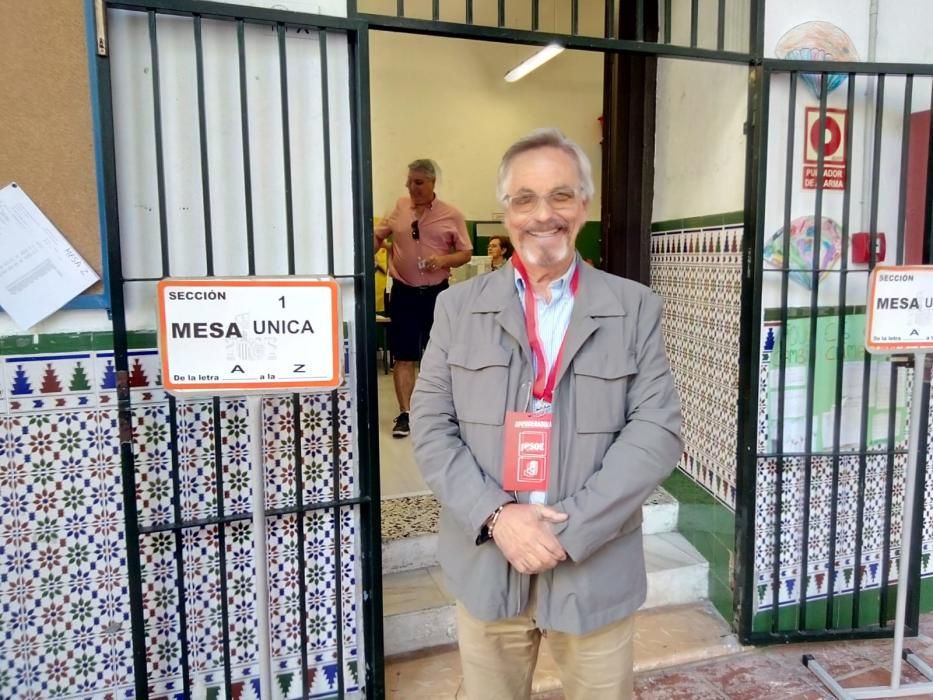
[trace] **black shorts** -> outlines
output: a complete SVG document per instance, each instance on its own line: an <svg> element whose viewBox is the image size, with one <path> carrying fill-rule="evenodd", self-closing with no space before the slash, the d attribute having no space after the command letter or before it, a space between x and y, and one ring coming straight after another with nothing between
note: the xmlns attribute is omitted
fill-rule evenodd
<svg viewBox="0 0 933 700"><path fill-rule="evenodd" d="M391 323L389 331L389 346L394 359L404 361L416 361L420 360L429 338L433 322L435 302L439 293L448 287L447 280L435 286L419 287L412 287L393 279L390 298L390 313Z"/></svg>

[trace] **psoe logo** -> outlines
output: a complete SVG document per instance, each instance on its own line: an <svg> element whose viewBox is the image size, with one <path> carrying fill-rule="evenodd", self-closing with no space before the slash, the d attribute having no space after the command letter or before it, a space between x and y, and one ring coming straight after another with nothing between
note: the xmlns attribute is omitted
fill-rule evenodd
<svg viewBox="0 0 933 700"><path fill-rule="evenodd" d="M546 433L539 431L522 431L519 435L519 456L544 456L546 449Z"/></svg>

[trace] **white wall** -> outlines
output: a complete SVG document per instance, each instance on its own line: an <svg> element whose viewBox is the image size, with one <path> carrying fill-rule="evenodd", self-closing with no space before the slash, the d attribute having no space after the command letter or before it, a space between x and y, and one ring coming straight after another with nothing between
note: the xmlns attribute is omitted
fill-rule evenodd
<svg viewBox="0 0 933 700"><path fill-rule="evenodd" d="M371 35L371 90L374 215L388 214L396 199L405 193L406 164L417 158L430 157L439 163L442 173L437 188L440 197L460 207L467 219L490 219L500 208L495 199L495 176L501 155L512 142L537 127L556 126L580 144L592 160L597 191L589 215L598 218L601 170L599 117L602 112L602 56L598 53L567 51L516 83L506 83L502 77L511 68L536 51L534 47L376 32Z"/></svg>
<svg viewBox="0 0 933 700"><path fill-rule="evenodd" d="M151 68L145 14L111 11L109 20L124 276L156 276L160 275L158 207L154 160ZM166 167L167 221L174 275L204 275L204 243L192 30L190 21L160 15L158 23ZM243 185L235 37L232 23L204 20L205 81L212 174L212 211L218 274L245 274ZM247 33L252 152L251 156L258 273L284 274L284 202L280 196L283 178L277 48L272 34L250 26ZM317 39L300 39L290 34L288 42L290 103L292 112L293 183L299 273L326 272L323 197ZM347 48L340 38L329 40L332 179L337 272L352 272L352 212ZM112 330L112 324L105 310L61 310L24 332L6 314L0 313L0 335L35 334ZM153 285L138 283L127 286L127 305L130 328L154 329ZM243 0L237 4L320 14L346 15L346 0ZM344 289L344 317L352 317L352 285Z"/></svg>
<svg viewBox="0 0 933 700"><path fill-rule="evenodd" d="M885 264L894 264L898 241L900 180L906 81L902 76L887 76L884 87L877 203L877 231L886 233L888 253ZM852 154L849 170L851 201L849 212L849 232L868 231L871 225L872 206L871 195L877 80L866 76L856 78L854 96ZM823 0L817 8L802 0L789 0L781 3L769 3L765 39L768 54L773 56L774 46L787 30L803 22L817 20L832 22L848 34L862 62L869 57L869 0ZM926 0L881 0L878 4L878 29L875 61L930 61L933 53L928 33L933 10ZM768 157L768 176L765 226L766 238L783 225L787 142L787 119L789 100L789 78L785 74L772 81ZM805 107L819 107L819 98L800 80L797 87L791 190L791 218L815 214L816 191L802 189L803 124ZM914 80L912 98L906 112L930 109L931 80L919 77ZM841 223L843 218L843 193L828 190L823 193L821 213ZM864 304L866 275L849 275L845 304ZM828 275L820 285L819 304L839 304L838 275ZM764 306L779 305L779 275L766 277ZM848 84L844 83L828 94L827 106L845 109ZM809 290L798 284L790 284L790 305L809 305ZM867 269L867 265L851 263L851 255L846 265L851 269Z"/></svg>
<svg viewBox="0 0 933 700"><path fill-rule="evenodd" d="M743 130L746 117L748 69L744 66L662 59L658 66L655 166L655 183L653 221L737 211L743 209L744 189L745 138Z"/></svg>

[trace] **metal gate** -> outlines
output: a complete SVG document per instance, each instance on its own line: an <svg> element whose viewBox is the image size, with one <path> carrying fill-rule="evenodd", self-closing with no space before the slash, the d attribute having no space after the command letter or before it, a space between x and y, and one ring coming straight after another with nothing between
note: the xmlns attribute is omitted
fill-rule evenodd
<svg viewBox="0 0 933 700"><path fill-rule="evenodd" d="M358 22L287 12L183 0L98 2L97 46L112 307L136 697L377 697L383 694L381 578L375 386L368 113L368 51L365 33ZM345 386L327 394L264 396L261 411L269 574L270 620L256 620L253 602L257 592L253 576L246 402L240 397L174 398L156 388L141 392L134 381L140 360L133 348L152 347L154 284L163 277L328 274L339 280L345 304ZM259 688L257 630L269 624L274 688Z"/></svg>
<svg viewBox="0 0 933 700"><path fill-rule="evenodd" d="M930 114L933 68L928 65L833 64L766 60L753 74L751 101L755 137L749 146L750 185L746 207L756 235L746 242L748 293L743 304L743 347L748 349L740 387L742 432L739 465L737 612L742 639L752 642L884 636L892 635L906 456L910 387L916 375L906 359L870 356L863 349L867 277L877 264L931 263L931 138ZM907 626L916 631L919 607L921 548L929 545L929 534L920 534L933 513L920 488L917 503L906 504L917 512ZM924 470L928 447L925 440L920 454L921 478L931 488Z"/></svg>

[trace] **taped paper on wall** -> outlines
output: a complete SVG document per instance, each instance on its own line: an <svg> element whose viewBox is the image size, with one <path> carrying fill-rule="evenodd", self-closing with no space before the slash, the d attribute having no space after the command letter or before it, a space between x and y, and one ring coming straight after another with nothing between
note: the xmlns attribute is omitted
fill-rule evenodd
<svg viewBox="0 0 933 700"><path fill-rule="evenodd" d="M11 183L0 190L0 248L3 252L0 262L0 306L22 330L26 330L51 314L97 281L99 277L52 223L16 183Z"/></svg>

